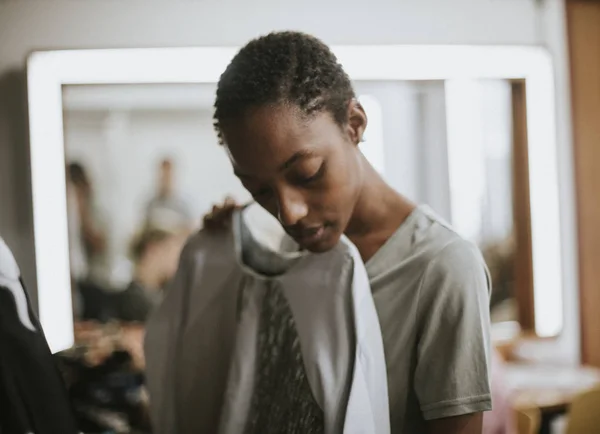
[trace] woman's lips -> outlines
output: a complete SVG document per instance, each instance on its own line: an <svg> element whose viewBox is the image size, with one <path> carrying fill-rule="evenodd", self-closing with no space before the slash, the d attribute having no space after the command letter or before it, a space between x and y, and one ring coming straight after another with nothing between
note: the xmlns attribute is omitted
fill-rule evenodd
<svg viewBox="0 0 600 434"><path fill-rule="evenodd" d="M310 245L315 243L319 241L323 237L325 230L325 226L319 226L321 227L304 230L300 232L293 235L297 242L304 245Z"/></svg>

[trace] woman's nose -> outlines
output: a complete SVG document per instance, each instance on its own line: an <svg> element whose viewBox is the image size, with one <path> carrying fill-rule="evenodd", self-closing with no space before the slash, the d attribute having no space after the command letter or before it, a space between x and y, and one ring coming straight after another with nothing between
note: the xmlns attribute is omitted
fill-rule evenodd
<svg viewBox="0 0 600 434"><path fill-rule="evenodd" d="M298 192L290 191L289 190L278 194L278 219L283 226L288 227L294 226L300 222L308 213L308 206L305 201L303 195Z"/></svg>

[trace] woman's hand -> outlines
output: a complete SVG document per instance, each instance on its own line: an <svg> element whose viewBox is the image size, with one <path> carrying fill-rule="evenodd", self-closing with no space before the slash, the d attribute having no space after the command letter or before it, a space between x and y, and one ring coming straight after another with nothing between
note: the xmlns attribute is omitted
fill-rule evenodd
<svg viewBox="0 0 600 434"><path fill-rule="evenodd" d="M231 224L232 216L233 212L242 207L232 198L228 196L221 205L215 205L210 213L206 214L203 218L204 226L209 231L223 230L229 228Z"/></svg>

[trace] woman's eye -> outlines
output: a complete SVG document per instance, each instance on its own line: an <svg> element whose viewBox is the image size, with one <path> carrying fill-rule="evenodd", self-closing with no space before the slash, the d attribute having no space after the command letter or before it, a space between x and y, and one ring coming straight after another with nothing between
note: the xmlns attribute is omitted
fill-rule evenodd
<svg viewBox="0 0 600 434"><path fill-rule="evenodd" d="M321 178L324 173L325 169L325 165L323 162L316 172L311 175L306 176L298 175L297 180L296 180L298 184L303 185L309 184L312 182L316 181Z"/></svg>

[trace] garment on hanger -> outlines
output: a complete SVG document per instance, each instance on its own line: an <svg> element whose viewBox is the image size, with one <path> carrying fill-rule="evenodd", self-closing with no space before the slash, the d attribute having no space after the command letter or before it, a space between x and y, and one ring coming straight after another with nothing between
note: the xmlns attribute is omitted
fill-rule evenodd
<svg viewBox="0 0 600 434"><path fill-rule="evenodd" d="M0 434L74 434L78 432L64 384L51 353L39 322L32 311L29 300L20 276L20 272L12 254L0 237Z"/></svg>
<svg viewBox="0 0 600 434"><path fill-rule="evenodd" d="M146 346L147 376L155 434L187 433L251 434L300 433L305 434L390 433L386 370L381 333L364 265L355 247L345 238L331 251L320 254L275 251L266 247L246 222L247 209L234 214L232 230L219 233L201 232L191 239L183 252L179 270L163 304L147 324Z"/></svg>

